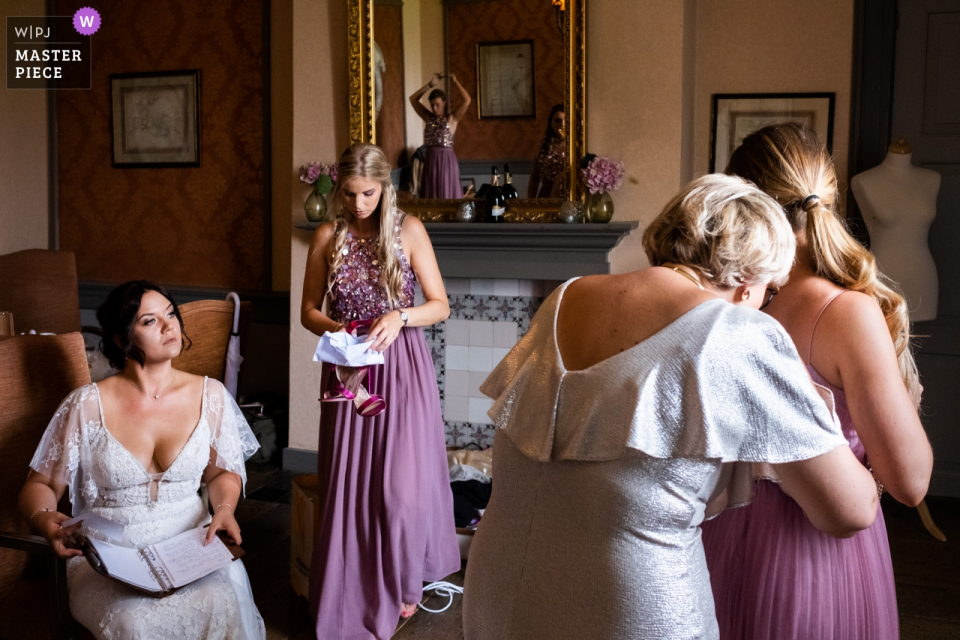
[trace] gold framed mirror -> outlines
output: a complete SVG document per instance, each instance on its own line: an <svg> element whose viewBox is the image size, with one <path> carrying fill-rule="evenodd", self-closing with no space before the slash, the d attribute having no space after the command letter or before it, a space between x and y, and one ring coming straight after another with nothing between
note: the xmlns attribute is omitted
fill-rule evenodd
<svg viewBox="0 0 960 640"><path fill-rule="evenodd" d="M422 87L419 96L412 91L437 72L444 81L452 103L469 95L471 103L453 136L462 135L465 144L473 142L473 155L457 163L468 168L460 174L461 190L481 179L480 164L509 162L534 168L520 175L519 194L540 196L508 200L505 219L512 222L554 222L563 200L583 201L583 192L578 179L578 163L586 152L586 0L525 0L517 5L537 13L527 18L511 8L511 34L528 29L539 33L529 36L535 47L529 60L533 117L506 115L501 122L484 114L479 103L481 88L491 86L490 78L499 68L488 71L480 64L480 47L518 38L495 38L475 27L462 28L464 12L473 11L484 17L485 25L509 0L348 0L349 132L351 141L380 144L394 167L405 166L400 158L416 158L413 149L421 150L422 131L415 130L431 109L423 101L432 87ZM554 139L553 144L564 151L556 168L563 181L546 196L533 185L536 166L550 136L550 123L561 94L565 123L560 122L562 142ZM425 221L451 220L461 199L418 197L399 191L399 207ZM518 152L497 149L486 156L475 150L479 141L524 140ZM412 50L420 57L422 46L424 60L403 59L404 54ZM442 39L426 31L429 23L442 30ZM411 46L402 39L412 37L422 38ZM531 153L531 136L538 136L535 150ZM525 91L515 83L510 86L515 93ZM474 50L470 65L461 62ZM482 107L490 114L489 97ZM538 141L545 124L547 136ZM375 21L384 25L378 34ZM455 80L457 74L464 80L462 85ZM411 29L411 15L418 23ZM396 109L407 111L401 118ZM414 104L419 99L422 111Z"/></svg>

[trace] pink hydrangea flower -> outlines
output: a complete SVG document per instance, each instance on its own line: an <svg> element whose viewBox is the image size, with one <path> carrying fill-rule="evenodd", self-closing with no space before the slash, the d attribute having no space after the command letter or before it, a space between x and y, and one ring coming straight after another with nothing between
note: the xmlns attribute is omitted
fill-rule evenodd
<svg viewBox="0 0 960 640"><path fill-rule="evenodd" d="M609 158L597 157L588 163L586 167L580 171L581 179L591 194L596 194L605 191L614 191L620 188L624 172L623 162L613 160Z"/></svg>
<svg viewBox="0 0 960 640"><path fill-rule="evenodd" d="M319 176L321 175L321 165L315 162L314 163L306 164L301 167L299 171L299 177L300 181L306 184L314 184Z"/></svg>

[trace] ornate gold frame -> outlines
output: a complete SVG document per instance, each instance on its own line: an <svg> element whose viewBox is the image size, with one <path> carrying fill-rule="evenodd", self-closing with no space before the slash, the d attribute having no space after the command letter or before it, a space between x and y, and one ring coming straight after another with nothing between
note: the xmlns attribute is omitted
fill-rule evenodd
<svg viewBox="0 0 960 640"><path fill-rule="evenodd" d="M348 58L349 80L349 122L351 143L360 142L376 143L374 92L374 49L373 0L348 0Z"/></svg>
<svg viewBox="0 0 960 640"><path fill-rule="evenodd" d="M586 0L566 0L565 13L565 56L566 60L565 107L567 130L566 200L583 201L583 192L578 178L579 163L587 149L586 120ZM374 36L373 13L373 0L347 0L348 10L349 123L351 141L376 143L375 126L373 49ZM518 199L508 205L506 215L507 221L543 222L554 219L564 199ZM405 211L426 221L450 220L460 200L404 200L399 203Z"/></svg>

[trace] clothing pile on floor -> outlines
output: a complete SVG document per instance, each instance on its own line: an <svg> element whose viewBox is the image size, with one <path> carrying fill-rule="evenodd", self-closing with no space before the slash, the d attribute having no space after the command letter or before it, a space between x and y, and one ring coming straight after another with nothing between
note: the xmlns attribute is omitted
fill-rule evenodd
<svg viewBox="0 0 960 640"><path fill-rule="evenodd" d="M474 450L465 448L447 452L454 506L454 518L456 527L461 528L475 529L489 501L492 487L492 447L485 450Z"/></svg>

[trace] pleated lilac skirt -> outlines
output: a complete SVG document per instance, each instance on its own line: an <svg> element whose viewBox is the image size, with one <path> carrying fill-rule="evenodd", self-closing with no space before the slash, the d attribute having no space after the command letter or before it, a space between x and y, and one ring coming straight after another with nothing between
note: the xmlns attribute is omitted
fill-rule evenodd
<svg viewBox="0 0 960 640"><path fill-rule="evenodd" d="M729 509L716 518L702 524L702 536L722 640L896 640L899 636L897 604L891 558L883 514L879 510L873 525L850 538L837 539L820 532L809 521L800 507L773 482L757 481L755 501L746 507Z"/></svg>
<svg viewBox="0 0 960 640"><path fill-rule="evenodd" d="M452 147L432 146L426 148L426 155L420 190L420 197L430 199L463 199L463 190L461 185L459 167L456 155Z"/></svg>
<svg viewBox="0 0 960 640"><path fill-rule="evenodd" d="M326 496L321 495L321 522L312 561L310 589L311 612L316 623L316 637L321 640L389 639L398 623L401 602L420 602L424 581L437 581L460 569L438 391L431 355L420 328L405 328L385 353L385 364L372 367L364 384L369 392L384 396L388 408L377 417L360 418L350 402L323 402L319 442L319 467L321 491L326 484Z"/></svg>

